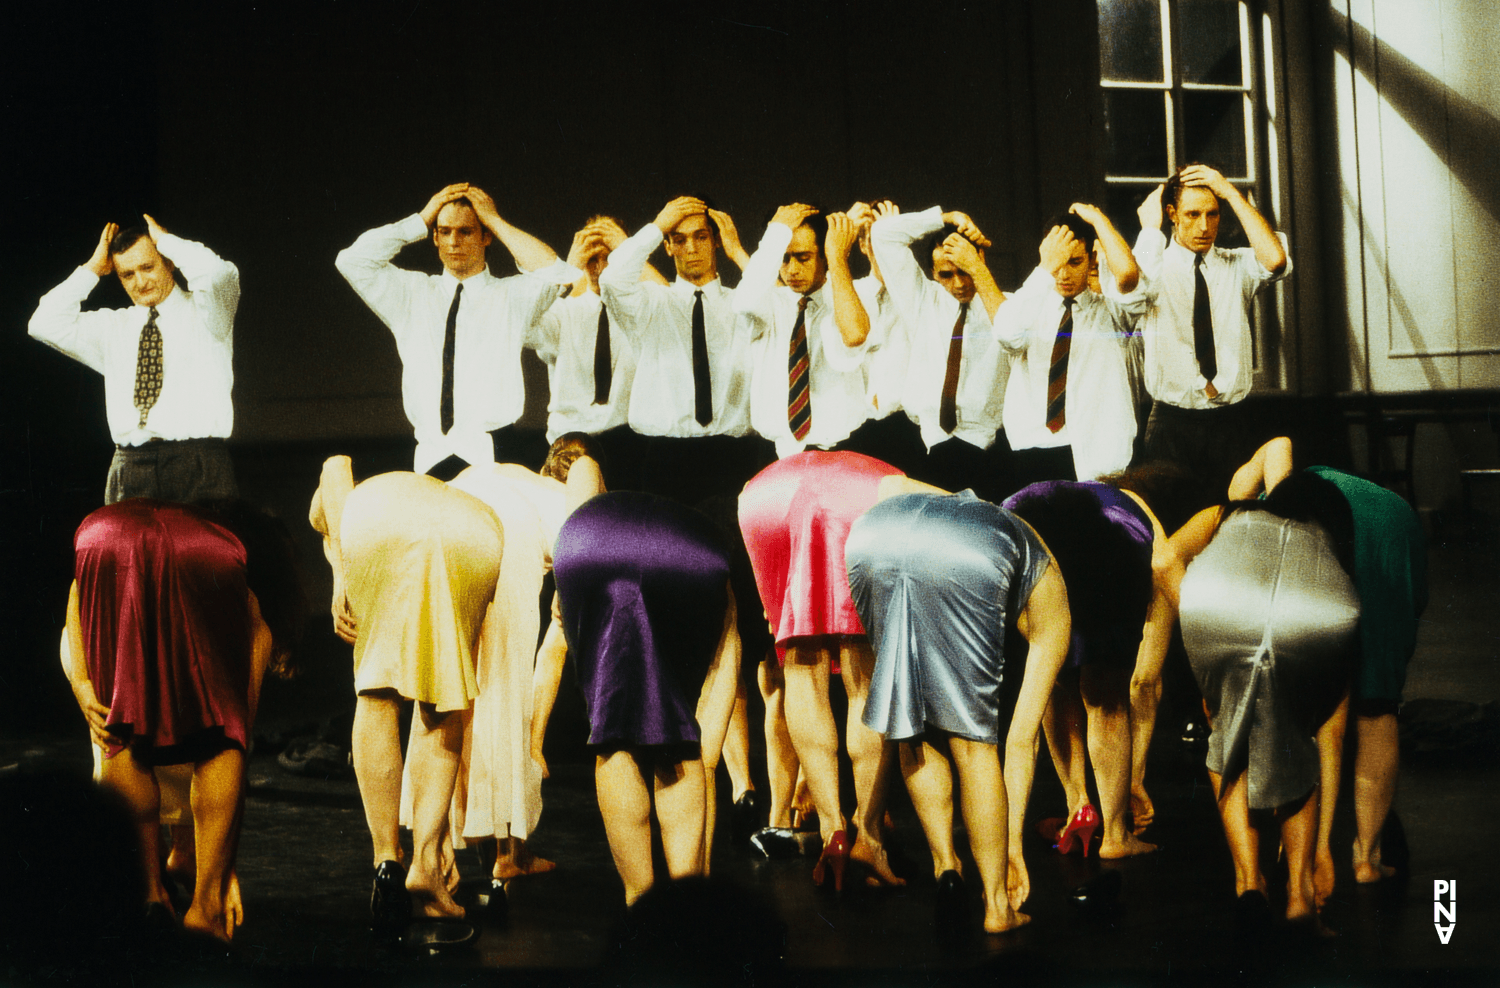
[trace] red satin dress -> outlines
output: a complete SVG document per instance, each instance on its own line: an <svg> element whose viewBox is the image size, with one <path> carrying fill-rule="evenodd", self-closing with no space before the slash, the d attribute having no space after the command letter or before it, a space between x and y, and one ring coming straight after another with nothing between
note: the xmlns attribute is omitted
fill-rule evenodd
<svg viewBox="0 0 1500 988"><path fill-rule="evenodd" d="M197 761L229 746L247 748L251 636L245 548L233 534L190 505L131 498L100 509L87 516L75 535L75 576L79 592L80 616L87 667L98 700L110 708L107 724L112 738L105 757L112 757L127 745L148 765Z"/></svg>

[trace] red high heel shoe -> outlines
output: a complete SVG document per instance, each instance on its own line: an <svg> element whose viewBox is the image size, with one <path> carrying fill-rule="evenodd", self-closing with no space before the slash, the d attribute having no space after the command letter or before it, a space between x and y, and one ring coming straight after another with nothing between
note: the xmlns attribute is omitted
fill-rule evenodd
<svg viewBox="0 0 1500 988"><path fill-rule="evenodd" d="M1056 848L1060 853L1067 854L1071 852L1074 842L1080 843L1084 858L1088 857L1090 841L1100 822L1100 818L1095 808L1090 804L1085 804L1072 818L1058 837Z"/></svg>
<svg viewBox="0 0 1500 988"><path fill-rule="evenodd" d="M825 866L832 870L835 890L841 892L850 852L850 843L844 830L840 830L835 832L825 844L821 854L813 870L812 876L815 885L822 886L826 875Z"/></svg>

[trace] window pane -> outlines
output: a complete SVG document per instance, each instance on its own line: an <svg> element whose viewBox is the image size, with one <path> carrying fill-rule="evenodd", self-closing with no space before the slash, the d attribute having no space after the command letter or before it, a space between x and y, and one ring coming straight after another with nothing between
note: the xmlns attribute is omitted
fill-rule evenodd
<svg viewBox="0 0 1500 988"><path fill-rule="evenodd" d="M1098 0L1100 47L1100 71L1102 81L1131 82L1165 82L1164 61L1162 57L1160 7L1158 0Z"/></svg>
<svg viewBox="0 0 1500 988"><path fill-rule="evenodd" d="M1136 212L1142 201L1156 186L1152 184L1118 184L1112 183L1107 186L1106 198L1101 207L1119 232L1132 246L1141 227Z"/></svg>
<svg viewBox="0 0 1500 988"><path fill-rule="evenodd" d="M1105 90L1103 94L1107 150L1107 174L1125 176L1164 176L1167 172L1167 133L1164 97L1160 91L1118 90Z"/></svg>
<svg viewBox="0 0 1500 988"><path fill-rule="evenodd" d="M1239 92L1216 92L1186 91L1182 93L1185 140L1183 163L1202 162L1211 165L1230 178L1249 178L1247 151L1245 141L1245 97Z"/></svg>
<svg viewBox="0 0 1500 988"><path fill-rule="evenodd" d="M1179 34L1178 47L1183 81L1237 86L1245 83L1245 73L1241 63L1239 0L1181 0L1178 9Z"/></svg>

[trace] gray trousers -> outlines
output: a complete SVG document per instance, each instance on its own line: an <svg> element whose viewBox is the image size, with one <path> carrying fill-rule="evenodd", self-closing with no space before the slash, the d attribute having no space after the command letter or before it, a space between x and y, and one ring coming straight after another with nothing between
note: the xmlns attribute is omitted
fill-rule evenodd
<svg viewBox="0 0 1500 988"><path fill-rule="evenodd" d="M116 447L106 483L105 503L110 504L133 497L145 497L174 502L189 502L233 498L239 495L226 440L220 438L152 441L135 447Z"/></svg>

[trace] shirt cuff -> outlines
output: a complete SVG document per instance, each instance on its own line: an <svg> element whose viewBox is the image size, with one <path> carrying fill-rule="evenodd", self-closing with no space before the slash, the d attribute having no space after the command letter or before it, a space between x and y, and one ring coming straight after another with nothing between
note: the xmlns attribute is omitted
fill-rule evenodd
<svg viewBox="0 0 1500 988"><path fill-rule="evenodd" d="M545 267L524 273L529 276L539 278L558 285L572 285L582 278L586 277L585 272L581 271L569 264L565 260L558 258L551 264Z"/></svg>
<svg viewBox="0 0 1500 988"><path fill-rule="evenodd" d="M63 284L73 293L77 294L80 299L86 299L97 285L101 279L87 267L81 265L70 274Z"/></svg>

